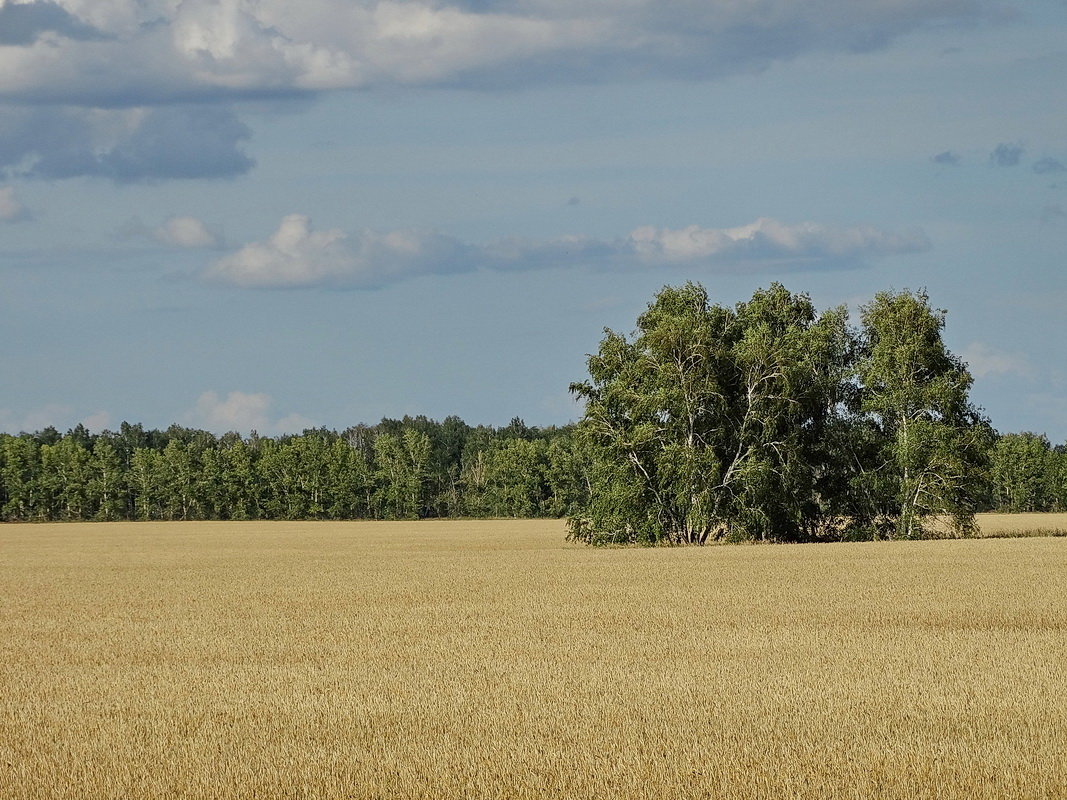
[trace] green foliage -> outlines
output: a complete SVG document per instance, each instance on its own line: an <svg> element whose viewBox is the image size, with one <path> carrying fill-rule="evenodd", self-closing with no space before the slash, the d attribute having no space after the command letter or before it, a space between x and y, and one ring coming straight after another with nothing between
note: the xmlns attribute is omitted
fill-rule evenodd
<svg viewBox="0 0 1067 800"><path fill-rule="evenodd" d="M861 310L863 330L856 373L861 386L859 409L876 436L870 459L856 479L872 502L856 508L857 522L869 524L874 531L889 532L898 537L917 538L930 534L923 521L934 515L951 517L956 535L971 534L993 435L988 423L967 400L972 378L964 363L946 349L941 337L945 322L945 311L931 309L926 292L883 292Z"/></svg>
<svg viewBox="0 0 1067 800"><path fill-rule="evenodd" d="M118 430L92 435L81 426L61 435L55 428L18 436L0 434L0 513L5 521L51 520L336 519L407 519L432 516L562 516L576 505L578 493L587 488L573 441L573 427L536 429L515 418L506 428L471 427L455 416L438 423L425 417L406 417L349 428L342 433L321 429L275 439L229 433L217 438L204 431L173 426L162 432L123 422Z"/></svg>
<svg viewBox="0 0 1067 800"><path fill-rule="evenodd" d="M415 519L423 515L427 497L427 489L431 443L427 434L414 428L405 428L401 434L386 433L379 435L373 444L378 469L376 475L379 487L375 497L384 517L392 519Z"/></svg>
<svg viewBox="0 0 1067 800"><path fill-rule="evenodd" d="M2 462L0 472L4 486L3 518L9 520L33 520L47 518L49 511L44 502L40 445L34 437L25 434L18 436L3 435L2 440Z"/></svg>
<svg viewBox="0 0 1067 800"><path fill-rule="evenodd" d="M1046 436L1025 432L1001 436L993 447L991 460L994 497L997 508L1007 512L1028 512L1051 511L1059 507L1060 454L1053 452Z"/></svg>
<svg viewBox="0 0 1067 800"><path fill-rule="evenodd" d="M711 304L703 287L689 283L681 288L665 287L638 321L633 340L609 330L589 362L590 380L571 387L587 406L578 434L594 454L589 503L572 517L571 536L589 542L703 543L711 539L804 539L824 511L812 494L827 459L820 436L839 397L848 344L844 312L838 309L819 316L806 296L792 294L777 284L733 308Z"/></svg>
<svg viewBox="0 0 1067 800"><path fill-rule="evenodd" d="M932 515L949 516L960 534L972 531L974 510L984 482L991 429L966 399L972 380L964 365L943 346L944 313L931 310L925 293L881 293L862 312L863 332L851 330L843 307L819 315L806 295L793 295L778 283L731 308L710 303L704 287L691 283L679 288L665 287L640 317L632 339L608 329L597 353L588 359L589 380L571 387L587 406L578 437L593 453L588 500L571 516L571 537L589 543L702 544L709 540L799 540L927 535L923 522Z"/></svg>

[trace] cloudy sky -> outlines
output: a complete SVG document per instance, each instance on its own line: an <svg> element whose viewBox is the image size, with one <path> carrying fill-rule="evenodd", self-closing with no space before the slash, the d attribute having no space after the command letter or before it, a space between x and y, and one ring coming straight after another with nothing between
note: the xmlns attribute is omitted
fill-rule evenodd
<svg viewBox="0 0 1067 800"><path fill-rule="evenodd" d="M566 388L580 378L605 326L626 331L659 287L697 279L717 302L733 303L775 280L811 295L818 306L860 305L882 289L927 288L934 304L949 311L946 339L977 377L972 396L1001 431L1034 430L1067 441L1067 2L1056 0L257 0L0 0L0 431L84 424L97 431L124 420L273 434L321 425L337 428L404 414L459 415L471 423L561 424L580 415Z"/></svg>

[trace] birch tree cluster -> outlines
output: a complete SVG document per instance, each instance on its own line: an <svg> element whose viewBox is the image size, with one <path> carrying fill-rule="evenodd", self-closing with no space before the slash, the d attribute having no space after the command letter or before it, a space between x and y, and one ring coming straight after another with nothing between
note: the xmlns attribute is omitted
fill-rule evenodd
<svg viewBox="0 0 1067 800"><path fill-rule="evenodd" d="M570 520L571 537L582 541L699 544L716 540L802 541L849 538L918 538L935 534L966 535L974 531L974 513L987 503L993 428L968 399L972 378L965 364L947 349L942 338L946 312L932 308L925 292L882 292L861 309L859 326L852 326L844 306L819 313L806 294L794 294L778 283L733 306L712 303L702 285L663 288L641 316L631 337L607 329L598 351L588 359L589 379L571 387L587 406L577 434L595 455L590 499Z"/></svg>

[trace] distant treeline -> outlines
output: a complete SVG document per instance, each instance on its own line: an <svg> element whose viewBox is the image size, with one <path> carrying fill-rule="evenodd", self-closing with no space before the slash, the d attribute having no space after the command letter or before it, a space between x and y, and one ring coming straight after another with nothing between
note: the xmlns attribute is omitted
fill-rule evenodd
<svg viewBox="0 0 1067 800"><path fill-rule="evenodd" d="M588 500L590 460L572 426L537 428L515 419L506 427L471 426L454 416L439 422L421 416L352 427L342 432L316 428L299 435L275 437L221 435L175 425L162 431L124 422L118 430L92 434L81 425L62 434L53 428L18 435L0 434L0 512L4 521L342 519L407 519L437 517L565 517ZM1067 511L1067 446L1052 447L1045 436L1025 433L1000 435L991 449L983 509L1002 511Z"/></svg>
<svg viewBox="0 0 1067 800"><path fill-rule="evenodd" d="M581 459L576 453L572 427L531 428L516 418L507 427L471 426L454 416L439 422L421 416L352 427L342 432L320 429L275 438L229 433L218 437L207 431L172 426L163 432L124 422L118 430L91 434L82 425L62 435L53 428L14 436L0 433L0 507L4 521L93 520L405 519L433 517L561 517L569 514L585 489Z"/></svg>

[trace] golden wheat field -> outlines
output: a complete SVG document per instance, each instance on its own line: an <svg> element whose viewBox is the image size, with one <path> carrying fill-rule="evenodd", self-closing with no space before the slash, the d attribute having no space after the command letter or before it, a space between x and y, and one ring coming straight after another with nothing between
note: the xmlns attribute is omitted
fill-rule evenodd
<svg viewBox="0 0 1067 800"><path fill-rule="evenodd" d="M563 542L563 523L539 521L406 523L157 523L0 526L0 798L97 798L1067 798L1067 538L1041 538L685 549L589 549Z"/></svg>

